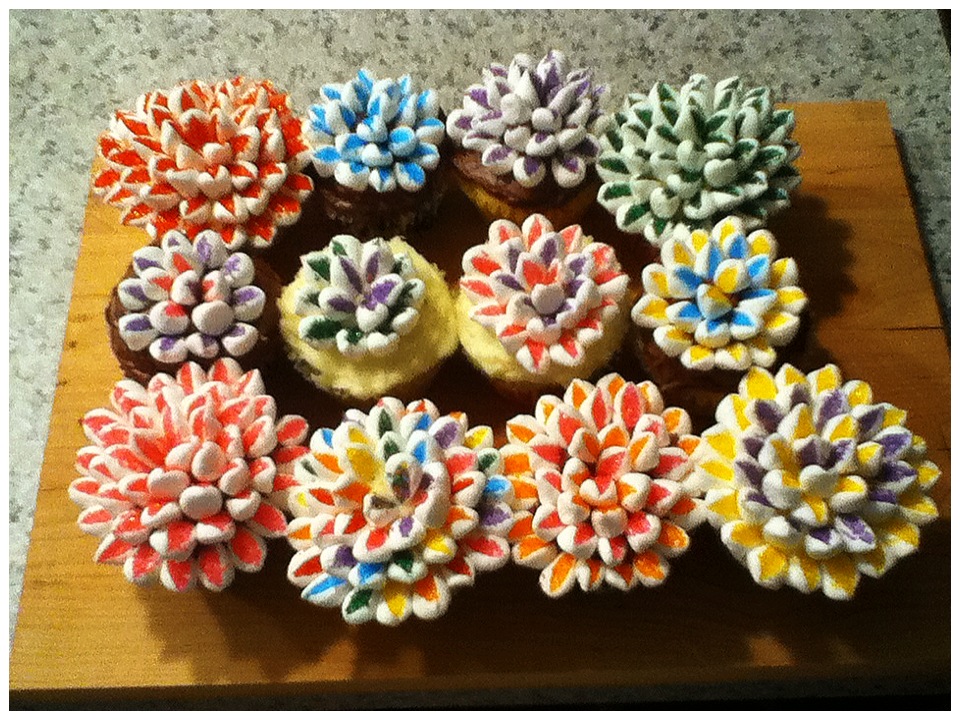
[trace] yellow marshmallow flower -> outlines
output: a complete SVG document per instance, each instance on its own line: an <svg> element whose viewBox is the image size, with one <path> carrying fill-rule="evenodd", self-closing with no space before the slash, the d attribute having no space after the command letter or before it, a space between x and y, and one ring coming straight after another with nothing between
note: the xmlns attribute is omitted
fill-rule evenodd
<svg viewBox="0 0 960 720"><path fill-rule="evenodd" d="M720 530L721 540L760 585L774 589L786 584L806 593L821 590L832 599L851 599L861 576L880 577L898 560L916 551L919 541L919 526L936 519L938 510L928 494L940 476L940 469L926 458L926 443L905 427L906 412L888 403L875 403L870 385L858 379L844 382L838 368L831 364L806 375L787 363L774 375L761 368L751 368L740 383L739 393L727 396L716 409L717 424L705 431L694 462L709 521Z"/></svg>

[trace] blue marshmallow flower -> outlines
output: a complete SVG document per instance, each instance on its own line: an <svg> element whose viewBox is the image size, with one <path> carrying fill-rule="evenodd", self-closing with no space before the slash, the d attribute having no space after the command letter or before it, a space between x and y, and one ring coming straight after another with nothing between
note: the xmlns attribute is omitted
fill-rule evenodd
<svg viewBox="0 0 960 720"><path fill-rule="evenodd" d="M389 78L378 80L368 71L360 69L355 80L347 83L323 85L321 102L309 108L314 165L320 177L333 177L340 184L361 192L368 186L379 192L390 192L399 187L408 192L416 192L425 185L428 172L439 165L439 146L445 135L445 124L438 118L439 104L436 92L432 88L417 93L408 74L396 80Z"/></svg>

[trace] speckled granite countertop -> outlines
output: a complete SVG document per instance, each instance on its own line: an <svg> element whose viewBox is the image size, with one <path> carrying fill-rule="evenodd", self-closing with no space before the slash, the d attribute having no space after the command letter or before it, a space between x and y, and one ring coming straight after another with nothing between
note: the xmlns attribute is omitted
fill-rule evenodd
<svg viewBox="0 0 960 720"><path fill-rule="evenodd" d="M361 65L386 74L413 69L426 86L436 87L446 108L491 59L507 60L517 50L541 54L553 46L566 50L573 60L593 65L618 98L628 90L646 90L658 78L681 84L692 71L703 71L718 79L739 73L755 85L771 85L778 101L885 100L899 138L940 296L949 315L950 273L950 57L935 11L798 12L616 11L497 12L459 11L295 11L119 12L15 11L10 16L10 634L12 640L82 223L95 140L116 108L130 107L139 93L196 77L212 79L240 74L271 78L290 92L296 107L305 108L325 81L346 79Z"/></svg>

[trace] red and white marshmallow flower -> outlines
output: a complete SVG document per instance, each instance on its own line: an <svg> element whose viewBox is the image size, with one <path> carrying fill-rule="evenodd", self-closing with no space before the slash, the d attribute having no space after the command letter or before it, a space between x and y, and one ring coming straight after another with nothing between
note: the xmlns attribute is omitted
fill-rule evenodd
<svg viewBox="0 0 960 720"><path fill-rule="evenodd" d="M110 396L111 407L92 410L82 419L83 430L91 444L78 450L76 468L81 476L70 485L69 497L82 508L77 522L81 530L102 539L93 559L99 563L121 565L128 580L142 586L158 580L171 591L187 591L199 584L218 592L232 583L236 571L257 572L265 562L267 538L283 537L287 527L282 509L290 488L294 486L293 463L309 450L301 444L309 431L305 419L290 414L278 418L274 397L267 395L258 369L244 373L234 359L218 359L208 372L193 362L182 365L175 377L160 372L145 387L129 379L117 382Z"/></svg>
<svg viewBox="0 0 960 720"><path fill-rule="evenodd" d="M462 260L463 274L459 286L471 302L470 317L493 332L508 353L514 354L518 362L530 373L541 374L548 371L552 363L570 367L579 365L587 347L601 338L607 325L619 312L619 304L627 289L628 277L621 269L612 247L586 236L578 224L556 231L545 215L533 214L524 221L522 228L507 220L498 220L490 225L487 242L469 249Z"/></svg>
<svg viewBox="0 0 960 720"><path fill-rule="evenodd" d="M195 81L141 95L133 111L118 111L107 132L100 136L97 152L107 166L94 177L93 190L98 197L122 210L121 223L145 228L154 238L161 238L171 229L181 230L191 238L204 229L217 230L231 250L249 244L260 249L271 246L278 227L292 224L300 217L301 203L313 189L312 180L301 171L311 158L303 133L306 121L293 113L288 96L268 82L239 77L210 85Z"/></svg>

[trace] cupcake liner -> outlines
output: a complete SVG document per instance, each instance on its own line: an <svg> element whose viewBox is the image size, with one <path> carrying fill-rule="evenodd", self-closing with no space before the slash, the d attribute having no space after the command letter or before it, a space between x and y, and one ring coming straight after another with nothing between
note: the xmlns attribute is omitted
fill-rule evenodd
<svg viewBox="0 0 960 720"><path fill-rule="evenodd" d="M384 194L368 189L358 192L337 184L329 179L322 179L316 182L316 194L326 217L334 222L342 231L359 237L390 236L429 226L436 217L442 200L449 186L447 164L441 160L441 166L429 175L425 187L414 193L396 191Z"/></svg>
<svg viewBox="0 0 960 720"><path fill-rule="evenodd" d="M499 197L495 189L469 177L460 169L460 165L455 165L457 183L461 190L489 223L498 219L505 219L520 225L530 214L541 214L558 227L574 224L580 220L594 201L599 182L589 181L573 193L565 192L552 199L536 200L520 203Z"/></svg>

